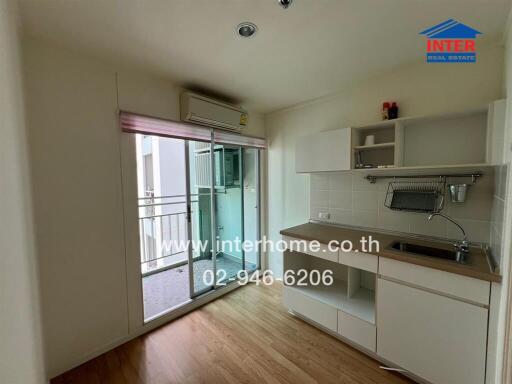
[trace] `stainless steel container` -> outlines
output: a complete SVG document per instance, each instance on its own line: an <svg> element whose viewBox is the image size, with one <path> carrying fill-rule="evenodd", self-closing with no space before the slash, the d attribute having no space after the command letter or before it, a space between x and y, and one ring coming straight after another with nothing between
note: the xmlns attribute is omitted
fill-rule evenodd
<svg viewBox="0 0 512 384"><path fill-rule="evenodd" d="M448 186L450 187L449 188L452 202L459 203L465 202L468 188L469 188L469 184L452 184Z"/></svg>

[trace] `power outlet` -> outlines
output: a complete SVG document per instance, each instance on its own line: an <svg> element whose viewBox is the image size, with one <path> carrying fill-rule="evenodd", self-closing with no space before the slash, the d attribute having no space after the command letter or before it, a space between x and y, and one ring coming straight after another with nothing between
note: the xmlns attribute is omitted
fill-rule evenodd
<svg viewBox="0 0 512 384"><path fill-rule="evenodd" d="M330 219L330 213L328 212L319 212L318 214L318 218L321 219L326 220Z"/></svg>

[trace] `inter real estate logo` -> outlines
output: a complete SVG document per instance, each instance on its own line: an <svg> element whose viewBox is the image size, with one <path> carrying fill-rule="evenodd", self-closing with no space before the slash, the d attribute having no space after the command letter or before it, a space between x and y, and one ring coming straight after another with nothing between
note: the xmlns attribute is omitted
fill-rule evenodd
<svg viewBox="0 0 512 384"><path fill-rule="evenodd" d="M423 31L419 34L427 36L426 59L427 63L472 63L476 62L476 54L475 43L476 37L482 33L472 28L453 19L450 19Z"/></svg>

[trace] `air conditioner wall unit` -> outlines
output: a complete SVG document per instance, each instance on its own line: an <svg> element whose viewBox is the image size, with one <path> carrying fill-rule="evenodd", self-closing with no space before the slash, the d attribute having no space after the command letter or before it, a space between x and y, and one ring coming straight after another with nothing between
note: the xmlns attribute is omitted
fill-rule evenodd
<svg viewBox="0 0 512 384"><path fill-rule="evenodd" d="M216 100L193 93L189 92L184 92L181 96L180 100L181 104L181 120L210 127L224 129L239 132L248 125L248 115L246 111L238 107Z"/></svg>

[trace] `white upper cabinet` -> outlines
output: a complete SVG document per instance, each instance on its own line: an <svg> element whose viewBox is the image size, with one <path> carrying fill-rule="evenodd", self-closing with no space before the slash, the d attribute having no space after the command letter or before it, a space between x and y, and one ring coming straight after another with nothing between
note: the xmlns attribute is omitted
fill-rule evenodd
<svg viewBox="0 0 512 384"><path fill-rule="evenodd" d="M351 166L351 128L344 128L336 130L323 132L298 138L296 145L295 160L296 158L296 172L304 172L339 171L350 170Z"/></svg>
<svg viewBox="0 0 512 384"><path fill-rule="evenodd" d="M505 100L498 100L491 103L489 108L479 108L458 112L430 116L404 117L393 120L380 121L376 123L324 132L298 138L296 149L296 171L305 173L316 172L357 170L364 172L388 172L400 175L404 172L438 169L471 170L482 171L487 167L503 164L505 151L505 120L506 104Z"/></svg>
<svg viewBox="0 0 512 384"><path fill-rule="evenodd" d="M494 165L499 165L505 162L504 158L506 141L505 138L506 99L498 100L490 104L488 113L487 134L487 150L486 159L487 163Z"/></svg>

